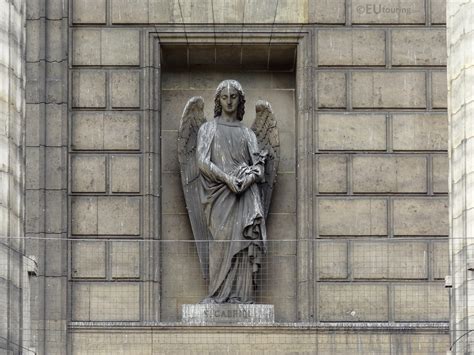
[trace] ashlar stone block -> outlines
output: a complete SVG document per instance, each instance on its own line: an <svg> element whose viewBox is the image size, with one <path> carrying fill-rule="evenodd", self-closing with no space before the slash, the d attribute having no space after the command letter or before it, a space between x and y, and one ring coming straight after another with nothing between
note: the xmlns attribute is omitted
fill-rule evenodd
<svg viewBox="0 0 474 355"><path fill-rule="evenodd" d="M379 192L406 193L414 192L423 193L427 191L427 158L424 156L401 156L362 155L358 155L353 157L352 163L353 167L353 191L357 193L375 193Z"/></svg>
<svg viewBox="0 0 474 355"><path fill-rule="evenodd" d="M379 199L375 198L371 199L364 198L358 199L325 199L321 198L318 202L319 218L316 219L319 221L319 231L320 235L350 236L367 235L375 236L376 235L387 235L387 203L385 199Z"/></svg>
<svg viewBox="0 0 474 355"><path fill-rule="evenodd" d="M72 241L71 270L71 276L74 278L106 278L106 253L105 242L91 241Z"/></svg>
<svg viewBox="0 0 474 355"><path fill-rule="evenodd" d="M447 0L431 0L431 23L434 24L445 24L446 22L446 4Z"/></svg>
<svg viewBox="0 0 474 355"><path fill-rule="evenodd" d="M140 107L140 72L136 71L113 71L111 74L111 104L113 108L136 108Z"/></svg>
<svg viewBox="0 0 474 355"><path fill-rule="evenodd" d="M448 89L447 86L447 75L445 71L433 71L432 74L432 105L433 108L446 108L447 106Z"/></svg>
<svg viewBox="0 0 474 355"><path fill-rule="evenodd" d="M319 72L317 78L317 84L318 106L320 108L346 108L346 78L345 73L341 72L327 72Z"/></svg>
<svg viewBox="0 0 474 355"><path fill-rule="evenodd" d="M332 241L317 241L317 250L315 264L315 273L319 273L320 279L344 279L348 277L348 248L346 242Z"/></svg>
<svg viewBox="0 0 474 355"><path fill-rule="evenodd" d="M344 155L337 155L331 154L329 155L320 155L317 157L318 167L318 189L320 193L343 193L347 191L347 163L346 165L347 157Z"/></svg>
<svg viewBox="0 0 474 355"><path fill-rule="evenodd" d="M123 197L115 196L113 197L98 197L98 211L97 215L98 235L140 235L140 210L141 199L138 197Z"/></svg>
<svg viewBox="0 0 474 355"><path fill-rule="evenodd" d="M131 193L136 193L140 192L140 156L124 155L112 155L110 162L111 166L110 170L111 174L111 191L122 193L126 192Z"/></svg>
<svg viewBox="0 0 474 355"><path fill-rule="evenodd" d="M106 20L106 0L73 0L72 3L72 15L73 23L78 24L105 24Z"/></svg>
<svg viewBox="0 0 474 355"><path fill-rule="evenodd" d="M104 114L102 113L77 112L73 114L71 119L72 123L72 138L71 147L75 150L100 150L104 148L103 136L104 128Z"/></svg>
<svg viewBox="0 0 474 355"><path fill-rule="evenodd" d="M424 284L406 284L393 286L394 294L394 321L448 321L449 317L449 301L448 292L443 283L426 283Z"/></svg>
<svg viewBox="0 0 474 355"><path fill-rule="evenodd" d="M352 30L341 29L339 30L320 30L317 35L318 43L317 54L319 66L379 66L385 64L385 32L381 30Z"/></svg>
<svg viewBox="0 0 474 355"><path fill-rule="evenodd" d="M124 24L128 23L141 24L147 24L149 19L148 16L149 9L148 0L111 0L111 15L112 23L117 24Z"/></svg>
<svg viewBox="0 0 474 355"><path fill-rule="evenodd" d="M397 66L415 66L442 65L446 65L447 54L446 47L446 31L443 29L436 29L431 28L427 29L414 29L392 30L392 65Z"/></svg>
<svg viewBox="0 0 474 355"><path fill-rule="evenodd" d="M101 65L131 65L135 66L140 64L140 31L133 29L102 29L101 46Z"/></svg>
<svg viewBox="0 0 474 355"><path fill-rule="evenodd" d="M386 150L386 118L384 115L350 114L318 114L319 126L318 135L319 149L324 150Z"/></svg>
<svg viewBox="0 0 474 355"><path fill-rule="evenodd" d="M78 282L73 285L72 298L72 319L76 321L136 321L140 320L140 295L138 283L130 283Z"/></svg>
<svg viewBox="0 0 474 355"><path fill-rule="evenodd" d="M319 312L321 321L388 321L388 290L386 285L380 284L332 283L321 283L319 291Z"/></svg>
<svg viewBox="0 0 474 355"><path fill-rule="evenodd" d="M393 115L393 149L402 151L409 150L447 150L448 144L448 123L447 116L444 112L439 114L435 113L421 114L397 114Z"/></svg>
<svg viewBox="0 0 474 355"><path fill-rule="evenodd" d="M127 278L139 278L140 274L140 244L137 240L137 242L112 242L111 247L112 278L116 279Z"/></svg>
<svg viewBox="0 0 474 355"><path fill-rule="evenodd" d="M353 0L351 12L352 14L352 23L357 24L425 24L425 4L424 0L376 0L372 1L362 0Z"/></svg>
<svg viewBox="0 0 474 355"><path fill-rule="evenodd" d="M105 180L106 172L106 156L82 155L73 155L71 161L71 192L106 192L106 178Z"/></svg>
<svg viewBox="0 0 474 355"><path fill-rule="evenodd" d="M105 108L106 104L106 74L104 71L96 70L84 70L80 71L74 71L72 74L72 106L79 108Z"/></svg>
<svg viewBox="0 0 474 355"><path fill-rule="evenodd" d="M448 221L448 200L444 198L401 198L393 200L394 218L394 235L406 235L415 236L420 235L443 236L447 236L449 224Z"/></svg>
<svg viewBox="0 0 474 355"><path fill-rule="evenodd" d="M104 129L103 133L104 149L111 150L140 150L140 115L135 113L121 113L115 112L112 114L104 116Z"/></svg>
<svg viewBox="0 0 474 355"><path fill-rule="evenodd" d="M436 154L438 155L433 155L432 162L433 176L432 174L433 188L434 193L448 193L448 182L449 162L447 154L440 155L442 154Z"/></svg>
<svg viewBox="0 0 474 355"><path fill-rule="evenodd" d="M314 0L308 2L309 10L309 23L334 24L345 24L345 0Z"/></svg>
<svg viewBox="0 0 474 355"><path fill-rule="evenodd" d="M72 198L71 207L71 229L73 235L96 235L98 230L97 215L97 197L76 196Z"/></svg>
<svg viewBox="0 0 474 355"><path fill-rule="evenodd" d="M433 242L432 247L433 252L432 259L432 271L434 279L444 280L449 273L449 248L448 241L440 241L438 242Z"/></svg>
<svg viewBox="0 0 474 355"><path fill-rule="evenodd" d="M100 65L101 55L101 32L99 29L81 28L77 28L73 30L72 35L73 50L72 51L73 65Z"/></svg>
<svg viewBox="0 0 474 355"><path fill-rule="evenodd" d="M352 271L354 279L426 279L428 276L428 247L426 242L407 242L391 241L371 242L361 241L353 243L352 266Z"/></svg>
<svg viewBox="0 0 474 355"><path fill-rule="evenodd" d="M362 71L352 73L352 81L351 85L352 91L352 104L354 108L426 108L426 93L425 76L424 72L410 72L406 71L400 72L368 72Z"/></svg>

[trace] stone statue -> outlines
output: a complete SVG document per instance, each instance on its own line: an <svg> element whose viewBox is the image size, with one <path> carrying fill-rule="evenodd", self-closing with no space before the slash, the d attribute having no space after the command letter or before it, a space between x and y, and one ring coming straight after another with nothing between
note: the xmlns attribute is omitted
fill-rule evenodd
<svg viewBox="0 0 474 355"><path fill-rule="evenodd" d="M255 302L256 276L261 266L261 261L266 249L266 229L265 220L267 216L279 161L279 137L276 122L270 104L264 101L258 101L256 107L256 118L250 130L241 121L244 115L245 95L240 84L234 80L225 80L219 84L215 96L214 120L207 123L203 113L204 103L202 97L193 97L186 104L180 123L178 138L178 153L181 170L181 179L190 220L204 277L209 283L208 296L200 303L213 304L229 303L248 304Z"/></svg>

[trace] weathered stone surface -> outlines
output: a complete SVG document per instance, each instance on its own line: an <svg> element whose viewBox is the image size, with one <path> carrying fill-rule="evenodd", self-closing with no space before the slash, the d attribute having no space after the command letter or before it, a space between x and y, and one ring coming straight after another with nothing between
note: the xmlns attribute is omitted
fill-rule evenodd
<svg viewBox="0 0 474 355"><path fill-rule="evenodd" d="M321 283L319 290L319 307L320 319L323 321L388 321L388 290L386 285L380 284L330 283Z"/></svg>
<svg viewBox="0 0 474 355"><path fill-rule="evenodd" d="M140 192L140 156L124 155L114 155L110 157L110 168L111 180L110 184L112 192L121 192L136 193Z"/></svg>
<svg viewBox="0 0 474 355"><path fill-rule="evenodd" d="M78 196L71 199L71 229L73 235L96 235L98 230L97 225L97 197L80 197Z"/></svg>
<svg viewBox="0 0 474 355"><path fill-rule="evenodd" d="M319 221L319 235L387 235L387 203L385 199L374 198L370 199L366 198L352 199L326 199L320 198L318 202L319 218L316 219Z"/></svg>
<svg viewBox="0 0 474 355"><path fill-rule="evenodd" d="M76 150L99 150L104 148L103 137L103 130L104 113L75 112L71 117L72 128L71 147Z"/></svg>
<svg viewBox="0 0 474 355"><path fill-rule="evenodd" d="M101 61L101 32L99 29L81 28L73 29L72 36L73 46L72 51L73 65L100 65Z"/></svg>
<svg viewBox="0 0 474 355"><path fill-rule="evenodd" d="M426 279L428 276L428 247L426 242L394 242L390 241L374 242L368 242L362 241L353 243L352 268L352 274L355 279Z"/></svg>
<svg viewBox="0 0 474 355"><path fill-rule="evenodd" d="M111 242L111 270L112 278L116 279L127 278L140 278L140 244L138 241L134 242L119 242Z"/></svg>
<svg viewBox="0 0 474 355"><path fill-rule="evenodd" d="M448 131L446 114L441 113L439 114L435 113L425 114L397 114L393 115L393 150L447 150Z"/></svg>
<svg viewBox="0 0 474 355"><path fill-rule="evenodd" d="M438 154L433 156L432 161L433 177L432 175L433 187L433 191L436 193L448 193L448 182L449 162L447 154L442 155Z"/></svg>
<svg viewBox="0 0 474 355"><path fill-rule="evenodd" d="M136 108L140 107L140 72L136 71L114 71L111 75L111 104L113 108Z"/></svg>
<svg viewBox="0 0 474 355"><path fill-rule="evenodd" d="M394 218L394 235L423 235L444 236L448 235L448 203L447 199L435 198L403 198L393 200Z"/></svg>
<svg viewBox="0 0 474 355"><path fill-rule="evenodd" d="M403 192L417 192L422 193L427 191L427 159L423 156L408 156L394 155L390 156L370 155L357 155L352 158L353 172L353 191L357 193L384 192L402 193Z"/></svg>
<svg viewBox="0 0 474 355"><path fill-rule="evenodd" d="M101 65L139 65L140 59L140 31L133 29L103 29L101 40L102 45L101 50Z"/></svg>
<svg viewBox="0 0 474 355"><path fill-rule="evenodd" d="M433 242L432 246L433 250L432 261L432 268L433 278L436 279L444 280L447 275L448 275L449 271L449 246L447 241L441 241L437 242Z"/></svg>
<svg viewBox="0 0 474 355"><path fill-rule="evenodd" d="M317 241L317 251L314 268L315 273L319 273L319 277L322 279L344 279L348 277L348 248L346 242L330 241Z"/></svg>
<svg viewBox="0 0 474 355"><path fill-rule="evenodd" d="M104 116L104 128L103 135L104 149L111 150L140 150L140 115L135 113L115 112L115 113Z"/></svg>
<svg viewBox="0 0 474 355"><path fill-rule="evenodd" d="M81 24L105 24L106 20L106 0L74 0L72 3L72 18L74 23Z"/></svg>
<svg viewBox="0 0 474 355"><path fill-rule="evenodd" d="M72 242L71 271L71 276L74 278L106 278L106 249L105 242L89 241L76 241Z"/></svg>
<svg viewBox="0 0 474 355"><path fill-rule="evenodd" d="M342 72L319 72L317 78L318 107L323 108L346 108L346 75Z"/></svg>
<svg viewBox="0 0 474 355"><path fill-rule="evenodd" d="M414 284L394 285L394 316L396 321L447 321L449 308L448 297L448 292L443 283L429 283L425 284Z"/></svg>
<svg viewBox="0 0 474 355"><path fill-rule="evenodd" d="M148 23L149 19L148 10L149 12L148 4L148 0L143 1L129 0L111 0L111 13L112 23L117 24L124 24L128 23L143 24Z"/></svg>
<svg viewBox="0 0 474 355"><path fill-rule="evenodd" d="M346 164L347 158L345 155L332 155L321 155L317 156L318 168L318 190L322 193L343 193L347 191L347 168Z"/></svg>
<svg viewBox="0 0 474 355"><path fill-rule="evenodd" d="M397 30L392 30L392 64L396 66L416 66L421 65L425 66L432 65L446 65L446 31L443 29L419 29L413 30L409 29Z"/></svg>
<svg viewBox="0 0 474 355"><path fill-rule="evenodd" d="M446 22L446 0L431 0L431 23L434 24L445 24Z"/></svg>
<svg viewBox="0 0 474 355"><path fill-rule="evenodd" d="M380 30L320 30L317 37L318 43L317 53L318 63L321 66L379 66L385 64L385 32Z"/></svg>
<svg viewBox="0 0 474 355"><path fill-rule="evenodd" d="M72 103L73 107L84 108L105 108L106 102L106 75L105 71L93 70L84 71L74 71L72 74Z"/></svg>
<svg viewBox="0 0 474 355"><path fill-rule="evenodd" d="M314 0L308 2L309 10L309 16L308 23L341 24L345 24L345 0Z"/></svg>
<svg viewBox="0 0 474 355"><path fill-rule="evenodd" d="M140 235L140 221L141 199L137 197L121 197L115 196L113 197L100 197L98 200L98 213L97 217L98 223L98 234L103 235Z"/></svg>
<svg viewBox="0 0 474 355"><path fill-rule="evenodd" d="M447 88L447 79L445 71L433 71L432 74L432 108L447 108L447 99L448 95Z"/></svg>
<svg viewBox="0 0 474 355"><path fill-rule="evenodd" d="M105 178L106 174L106 157L102 155L101 156L87 155L74 155L71 160L71 192L106 192L106 182Z"/></svg>
<svg viewBox="0 0 474 355"><path fill-rule="evenodd" d="M383 115L373 114L321 114L318 115L319 123L318 139L319 145L319 149L324 150L386 150L386 117Z"/></svg>
<svg viewBox="0 0 474 355"><path fill-rule="evenodd" d="M76 321L136 321L140 320L140 308L139 283L103 283L95 282L91 283L83 282L78 282L73 284L72 293L72 319Z"/></svg>
<svg viewBox="0 0 474 355"><path fill-rule="evenodd" d="M410 72L406 71L400 72L389 71L379 72L366 72L362 71L353 73L351 86L352 90L352 104L354 108L422 108L426 107L426 95L425 74L422 72Z"/></svg>
<svg viewBox="0 0 474 355"><path fill-rule="evenodd" d="M243 324L262 325L274 323L274 305L256 304L184 304L182 307L182 322L188 324L210 325L215 324Z"/></svg>
<svg viewBox="0 0 474 355"><path fill-rule="evenodd" d="M357 24L425 24L425 11L424 0L353 0L351 12L352 14L352 23Z"/></svg>

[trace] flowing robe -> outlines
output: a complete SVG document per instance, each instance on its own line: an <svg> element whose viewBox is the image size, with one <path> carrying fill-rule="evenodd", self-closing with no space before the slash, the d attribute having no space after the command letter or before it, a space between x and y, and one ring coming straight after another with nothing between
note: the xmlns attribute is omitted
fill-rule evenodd
<svg viewBox="0 0 474 355"><path fill-rule="evenodd" d="M266 232L263 207L258 186L255 182L239 195L231 191L225 182L226 175L242 178L251 173L252 168L258 168L257 179L263 178L263 167L257 165L259 151L256 136L252 131L240 122L225 122L217 118L215 120L204 124L199 128L197 144L197 159L200 171L200 177L202 185L201 198L208 227L213 239L209 244L209 291L208 298L217 303L233 302L238 303L253 303L255 299L255 277L260 265L260 258L264 250L266 239Z"/></svg>

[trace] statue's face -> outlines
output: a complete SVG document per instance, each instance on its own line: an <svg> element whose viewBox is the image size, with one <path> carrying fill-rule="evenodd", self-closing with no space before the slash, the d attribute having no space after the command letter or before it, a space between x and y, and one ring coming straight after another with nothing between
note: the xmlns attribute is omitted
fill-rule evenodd
<svg viewBox="0 0 474 355"><path fill-rule="evenodd" d="M239 95L236 89L229 85L223 89L220 94L220 98L219 98L222 109L226 114L231 114L237 111L239 100Z"/></svg>

